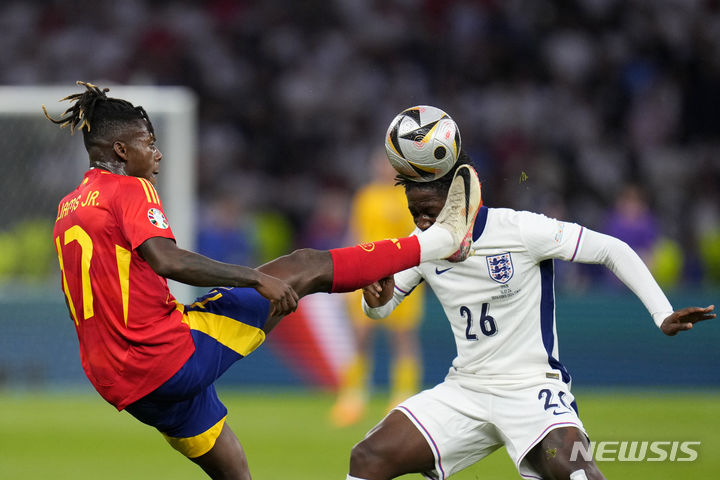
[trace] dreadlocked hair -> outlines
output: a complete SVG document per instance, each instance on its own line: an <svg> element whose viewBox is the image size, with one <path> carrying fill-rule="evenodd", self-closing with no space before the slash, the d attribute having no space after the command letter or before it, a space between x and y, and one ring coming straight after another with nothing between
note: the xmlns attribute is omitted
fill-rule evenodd
<svg viewBox="0 0 720 480"><path fill-rule="evenodd" d="M94 84L78 81L77 84L86 88L85 92L69 95L60 100L72 102L71 106L57 119L51 117L43 104L42 108L45 116L52 122L61 126L62 129L69 126L72 135L76 129L82 131L86 148L95 145L98 140L107 138L110 134L117 134L119 129L125 127L129 123L141 120L146 121L149 132L154 135L154 129L147 113L142 106L135 106L126 100L108 97L106 94L110 88L101 89Z"/></svg>
<svg viewBox="0 0 720 480"><path fill-rule="evenodd" d="M426 182L421 182L415 181L401 175L397 175L395 178L395 185L399 185L403 186L406 192L418 189L427 189L432 190L441 195L446 195L449 189L457 169L461 165L465 164L473 166L472 158L462 149L455 164L451 170L443 176L432 181Z"/></svg>

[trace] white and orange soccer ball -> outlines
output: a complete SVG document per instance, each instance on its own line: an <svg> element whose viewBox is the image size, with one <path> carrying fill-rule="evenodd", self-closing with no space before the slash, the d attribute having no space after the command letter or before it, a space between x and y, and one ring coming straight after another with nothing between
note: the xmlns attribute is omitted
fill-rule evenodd
<svg viewBox="0 0 720 480"><path fill-rule="evenodd" d="M460 151L461 141L459 130L455 122L447 113L436 107L422 105L409 108L403 111L394 118L390 124L385 139L385 147L388 159L397 172L408 179L419 182L428 182L444 176L452 169L456 162Z"/></svg>

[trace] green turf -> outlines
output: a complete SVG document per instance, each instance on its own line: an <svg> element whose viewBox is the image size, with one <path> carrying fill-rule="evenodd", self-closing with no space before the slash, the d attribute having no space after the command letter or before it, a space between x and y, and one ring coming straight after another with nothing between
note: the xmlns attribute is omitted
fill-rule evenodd
<svg viewBox="0 0 720 480"><path fill-rule="evenodd" d="M170 448L155 430L140 424L125 413L118 413L94 394L76 393L36 393L0 392L0 479L139 479L171 478L175 480L205 478L199 469ZM367 420L356 426L344 429L335 429L327 422L327 412L334 398L330 394L275 390L245 393L220 390L221 396L230 409L229 422L245 447L254 479L345 480L350 449L383 414L384 398L378 397L373 402ZM599 466L608 478L663 479L693 479L716 478L720 464L720 392L689 392L645 391L639 392L617 391L596 393L583 390L576 392L581 408L581 417L594 440L694 440L702 442L698 460L690 463L666 462L640 462L634 463L600 462ZM460 480L520 478L502 448L480 463L451 478ZM422 479L420 475L407 475L405 479Z"/></svg>

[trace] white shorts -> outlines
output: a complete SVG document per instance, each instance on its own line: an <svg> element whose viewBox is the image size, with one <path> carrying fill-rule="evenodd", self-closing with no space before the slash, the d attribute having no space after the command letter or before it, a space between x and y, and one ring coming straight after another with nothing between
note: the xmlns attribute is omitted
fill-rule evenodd
<svg viewBox="0 0 720 480"><path fill-rule="evenodd" d="M434 480L441 480L477 462L504 445L522 477L536 479L541 478L524 460L525 455L553 429L565 427L576 427L585 434L585 429L577 414L568 385L560 381L549 380L530 386L525 385L513 388L484 386L481 392L464 388L457 380L448 379L434 388L421 392L398 405L396 409L405 414L425 437L435 457L435 470L422 473L425 477Z"/></svg>

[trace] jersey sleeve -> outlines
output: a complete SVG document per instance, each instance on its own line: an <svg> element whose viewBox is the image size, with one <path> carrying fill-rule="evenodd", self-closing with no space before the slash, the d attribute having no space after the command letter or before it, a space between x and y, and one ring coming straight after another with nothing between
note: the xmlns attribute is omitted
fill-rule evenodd
<svg viewBox="0 0 720 480"><path fill-rule="evenodd" d="M658 327L672 311L672 306L645 265L636 253L625 243L613 237L593 231L574 223L565 222L528 212L522 212L519 225L524 243L533 257L539 261L550 258L555 258L583 263L603 264L613 272L643 303Z"/></svg>
<svg viewBox="0 0 720 480"><path fill-rule="evenodd" d="M372 319L378 319L387 317L403 300L406 297L411 294L414 289L424 280L417 266L398 273L394 274L395 285L393 295L388 303L382 306L374 308L370 307L365 300L364 295L362 298L362 307L365 314Z"/></svg>
<svg viewBox="0 0 720 480"><path fill-rule="evenodd" d="M120 224L133 250L149 238L160 237L175 239L163 210L161 202L156 190L148 180L136 177L129 177L127 182L122 183L116 194L118 198L116 202L116 213Z"/></svg>
<svg viewBox="0 0 720 480"><path fill-rule="evenodd" d="M569 261L574 261L582 241L584 227L574 223L566 222L547 217L543 215L529 212L519 212L520 217L518 224L523 241L529 252L537 262L547 259L554 258Z"/></svg>
<svg viewBox="0 0 720 480"><path fill-rule="evenodd" d="M643 261L631 247L624 242L614 237L586 229L583 236L584 238L576 257L577 262L603 264L615 274L642 302L652 317L657 326L660 327L665 318L674 312L672 306L662 290Z"/></svg>

